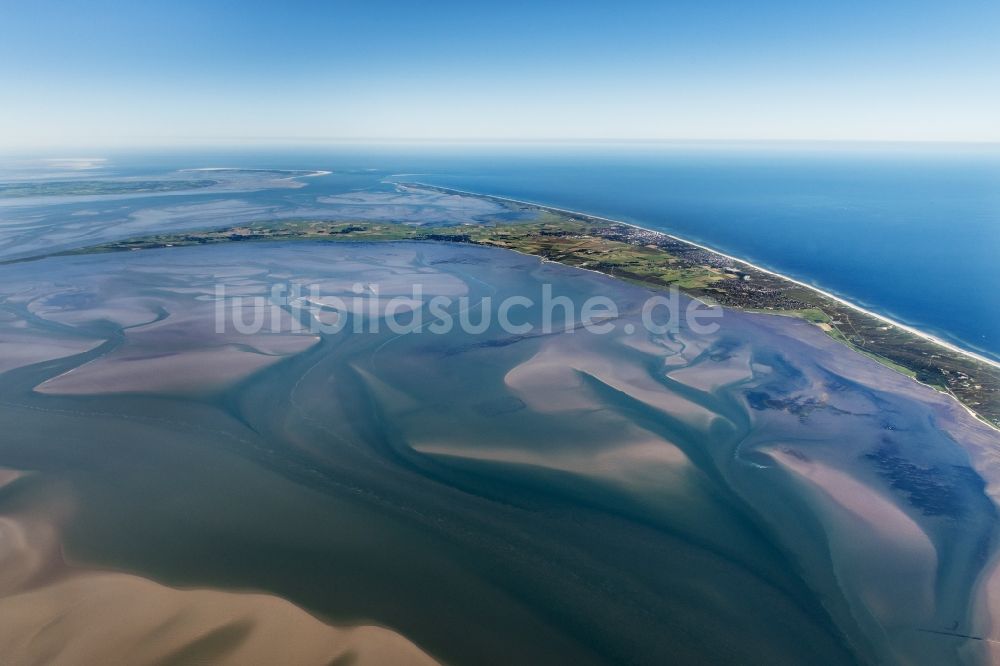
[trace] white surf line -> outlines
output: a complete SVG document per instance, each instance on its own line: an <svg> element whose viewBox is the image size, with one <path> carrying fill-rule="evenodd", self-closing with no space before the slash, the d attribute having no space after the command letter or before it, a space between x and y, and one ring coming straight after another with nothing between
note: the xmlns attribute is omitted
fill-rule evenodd
<svg viewBox="0 0 1000 666"><path fill-rule="evenodd" d="M545 204L489 194L473 192L423 183L413 183L416 185L440 189L470 196L485 197L559 212L626 226L673 239L693 246L711 253L770 275L781 278L799 286L809 289L856 311L872 316L889 325L893 326L959 354L1000 369L1000 362L952 344L933 335L896 321L877 312L873 312L845 299L815 286L762 267L740 258L729 255L712 248L669 233L640 226L635 224L578 211L556 207Z"/></svg>
<svg viewBox="0 0 1000 666"><path fill-rule="evenodd" d="M275 169L249 168L232 167L204 167L200 168L191 168L179 169L178 171L185 172L202 171L200 172L223 171L233 171L254 172L275 173L286 172L295 170ZM317 170L309 173L296 173L279 180L286 180L296 178L314 177L333 174L333 171L321 170Z"/></svg>
<svg viewBox="0 0 1000 666"><path fill-rule="evenodd" d="M289 177L289 178L302 177L300 178L316 177L320 176L329 175L333 173L332 171L324 170L317 170L312 172Z"/></svg>

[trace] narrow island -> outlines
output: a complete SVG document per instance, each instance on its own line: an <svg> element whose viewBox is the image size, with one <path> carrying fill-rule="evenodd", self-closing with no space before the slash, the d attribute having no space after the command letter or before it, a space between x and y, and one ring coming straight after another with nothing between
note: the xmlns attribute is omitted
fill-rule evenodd
<svg viewBox="0 0 1000 666"><path fill-rule="evenodd" d="M525 217L515 222L455 224L444 226L358 220L276 220L211 230L170 233L116 241L45 256L71 255L253 241L441 241L505 248L576 267L589 269L654 289L676 287L688 295L735 309L803 318L815 324L836 340L922 383L952 395L973 414L1000 430L1000 366L860 309L809 286L670 235L598 217L504 198L418 184L405 184L400 188L477 197L489 200ZM11 260L17 263L42 257Z"/></svg>
<svg viewBox="0 0 1000 666"><path fill-rule="evenodd" d="M179 180L84 180L4 182L0 184L0 198L20 198L54 196L87 196L133 194L154 194L207 188L218 184L218 180L206 179L193 179Z"/></svg>

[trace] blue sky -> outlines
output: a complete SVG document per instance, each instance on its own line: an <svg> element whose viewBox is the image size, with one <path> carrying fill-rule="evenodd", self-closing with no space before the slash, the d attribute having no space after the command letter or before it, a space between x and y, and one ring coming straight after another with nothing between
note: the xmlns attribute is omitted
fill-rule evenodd
<svg viewBox="0 0 1000 666"><path fill-rule="evenodd" d="M784 1L619 3L561 2L275 2L231 1L65 2L0 0L0 147L138 145L329 139L815 139L1000 141L1000 2Z"/></svg>

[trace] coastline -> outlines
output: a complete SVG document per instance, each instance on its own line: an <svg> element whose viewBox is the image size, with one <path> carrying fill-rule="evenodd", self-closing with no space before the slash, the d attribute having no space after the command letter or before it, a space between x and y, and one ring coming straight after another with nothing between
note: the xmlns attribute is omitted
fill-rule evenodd
<svg viewBox="0 0 1000 666"><path fill-rule="evenodd" d="M687 244L713 254L773 276L810 290L856 311L873 317L889 325L900 329L958 354L1000 369L1000 362L944 340L934 335L897 321L885 315L867 309L851 301L810 284L735 256L727 254L716 249L664 231L653 229L636 224L579 211L514 198L476 192L418 182L404 183L393 181L386 181L398 186L405 187L412 185L435 188L444 191L470 196L493 199L586 218L608 223L621 225L669 238L676 241Z"/></svg>

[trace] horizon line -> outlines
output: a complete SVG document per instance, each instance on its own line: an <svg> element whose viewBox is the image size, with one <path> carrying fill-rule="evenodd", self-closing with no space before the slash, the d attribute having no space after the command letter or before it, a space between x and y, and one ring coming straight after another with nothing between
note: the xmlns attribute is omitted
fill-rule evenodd
<svg viewBox="0 0 1000 666"><path fill-rule="evenodd" d="M182 137L142 140L129 143L105 143L85 142L0 144L0 153L14 153L33 150L82 149L86 148L111 150L216 147L236 148L255 143L262 144L286 143L290 144L315 143L355 145L359 144L404 145L415 144L458 145L543 145L547 144L568 145L612 145L717 144L823 145L942 146L986 147L1000 146L1000 139L896 139L776 138L619 138L612 137L578 138L530 138L462 137L349 137L327 136L304 137L300 136L255 136L222 138Z"/></svg>

